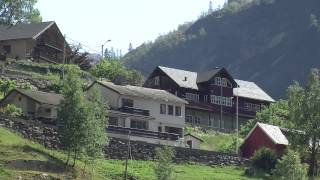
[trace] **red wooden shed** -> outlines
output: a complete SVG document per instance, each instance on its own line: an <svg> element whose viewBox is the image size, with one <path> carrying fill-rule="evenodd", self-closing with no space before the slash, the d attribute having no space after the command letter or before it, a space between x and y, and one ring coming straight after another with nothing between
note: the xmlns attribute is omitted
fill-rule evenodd
<svg viewBox="0 0 320 180"><path fill-rule="evenodd" d="M262 147L265 147L274 150L278 155L282 155L283 152L286 147L289 143L286 137L282 132L278 126L260 123L256 123L256 124L251 130L246 137L243 144L242 144L240 148L242 153L242 156L248 158L252 157L255 153L258 150Z"/></svg>

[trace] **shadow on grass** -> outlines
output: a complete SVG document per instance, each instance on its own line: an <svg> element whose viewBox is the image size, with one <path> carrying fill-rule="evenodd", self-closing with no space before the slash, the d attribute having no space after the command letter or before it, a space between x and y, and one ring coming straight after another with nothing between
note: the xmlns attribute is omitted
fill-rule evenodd
<svg viewBox="0 0 320 180"><path fill-rule="evenodd" d="M52 173L62 173L67 172L65 165L63 161L39 149L34 148L28 145L26 145L22 147L23 152L29 152L36 153L45 157L47 157L48 161L36 160L32 160L18 159L10 161L6 164L6 166L13 169L31 171L38 171Z"/></svg>

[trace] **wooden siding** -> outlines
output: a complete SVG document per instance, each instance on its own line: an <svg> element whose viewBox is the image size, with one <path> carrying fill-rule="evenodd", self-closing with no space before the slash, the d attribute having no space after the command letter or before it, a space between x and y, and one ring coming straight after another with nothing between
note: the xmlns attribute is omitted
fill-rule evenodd
<svg viewBox="0 0 320 180"><path fill-rule="evenodd" d="M284 150L286 147L285 145L275 144L265 132L258 126L257 126L253 131L250 136L246 139L244 143L241 147L242 156L248 158L252 157L255 153L258 150L263 147L265 147L275 151L278 155L282 155Z"/></svg>

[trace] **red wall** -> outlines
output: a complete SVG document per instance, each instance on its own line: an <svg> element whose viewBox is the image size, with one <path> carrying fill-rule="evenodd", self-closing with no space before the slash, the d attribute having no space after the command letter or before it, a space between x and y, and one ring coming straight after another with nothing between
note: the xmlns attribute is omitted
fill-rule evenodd
<svg viewBox="0 0 320 180"><path fill-rule="evenodd" d="M242 155L244 157L249 158L253 156L255 152L256 151L260 149L261 147L265 147L269 148L273 150L279 155L281 155L286 146L284 145L274 144L273 142L264 132L258 125L253 131L249 137L244 143L241 147Z"/></svg>

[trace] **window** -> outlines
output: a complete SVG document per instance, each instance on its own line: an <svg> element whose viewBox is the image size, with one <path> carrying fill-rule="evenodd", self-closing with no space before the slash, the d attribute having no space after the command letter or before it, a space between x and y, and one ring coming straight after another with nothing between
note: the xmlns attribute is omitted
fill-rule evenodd
<svg viewBox="0 0 320 180"><path fill-rule="evenodd" d="M196 116L194 116L193 123L196 125L200 125L200 121L201 123L200 118L201 117Z"/></svg>
<svg viewBox="0 0 320 180"><path fill-rule="evenodd" d="M219 77L215 77L215 85L221 86L221 78Z"/></svg>
<svg viewBox="0 0 320 180"><path fill-rule="evenodd" d="M215 85L225 87L232 87L231 83L230 82L227 78L215 77Z"/></svg>
<svg viewBox="0 0 320 180"><path fill-rule="evenodd" d="M260 104L246 103L244 103L245 109L248 111L259 111L261 108Z"/></svg>
<svg viewBox="0 0 320 180"><path fill-rule="evenodd" d="M166 104L160 104L160 114L166 114Z"/></svg>
<svg viewBox="0 0 320 180"><path fill-rule="evenodd" d="M159 76L155 76L154 79L154 85L158 86L160 83L160 77Z"/></svg>
<svg viewBox="0 0 320 180"><path fill-rule="evenodd" d="M174 109L173 111L173 105L168 105L168 115L173 115L174 113L173 114Z"/></svg>
<svg viewBox="0 0 320 180"><path fill-rule="evenodd" d="M198 102L199 100L199 95L197 94L190 93L186 93L186 95L185 95L187 100L195 101Z"/></svg>
<svg viewBox="0 0 320 180"><path fill-rule="evenodd" d="M227 79L226 78L222 78L221 82L221 86L226 87L227 87Z"/></svg>
<svg viewBox="0 0 320 180"><path fill-rule="evenodd" d="M227 97L223 97L219 96L211 95L211 103L214 104L221 105L225 106L232 107L232 98Z"/></svg>
<svg viewBox="0 0 320 180"><path fill-rule="evenodd" d="M192 123L192 118L194 118L190 115L186 115L185 118L185 122L188 123Z"/></svg>
<svg viewBox="0 0 320 180"><path fill-rule="evenodd" d="M204 102L208 102L208 95L204 95Z"/></svg>
<svg viewBox="0 0 320 180"><path fill-rule="evenodd" d="M175 106L175 115L177 116L181 116L181 107L179 106Z"/></svg>
<svg viewBox="0 0 320 180"><path fill-rule="evenodd" d="M118 126L118 118L116 117L109 117L109 120L108 121L109 125L116 126Z"/></svg>
<svg viewBox="0 0 320 180"><path fill-rule="evenodd" d="M210 118L208 121L208 127L211 127L212 125L212 120Z"/></svg>
<svg viewBox="0 0 320 180"><path fill-rule="evenodd" d="M20 95L18 98L18 101L21 101L22 99L22 97Z"/></svg>
<svg viewBox="0 0 320 180"><path fill-rule="evenodd" d="M10 54L11 52L11 46L9 45L5 45L4 47L3 45L3 49L6 54Z"/></svg>
<svg viewBox="0 0 320 180"><path fill-rule="evenodd" d="M51 113L51 109L50 108L46 108L45 111L47 113Z"/></svg>
<svg viewBox="0 0 320 180"><path fill-rule="evenodd" d="M132 99L128 99L124 98L122 100L122 106L125 107L133 107L134 105L134 103Z"/></svg>
<svg viewBox="0 0 320 180"><path fill-rule="evenodd" d="M162 127L160 125L158 128L158 132L162 132Z"/></svg>
<svg viewBox="0 0 320 180"><path fill-rule="evenodd" d="M145 129L146 131L147 127L147 123L144 121L135 120L131 120L130 127L132 128L141 129Z"/></svg>

